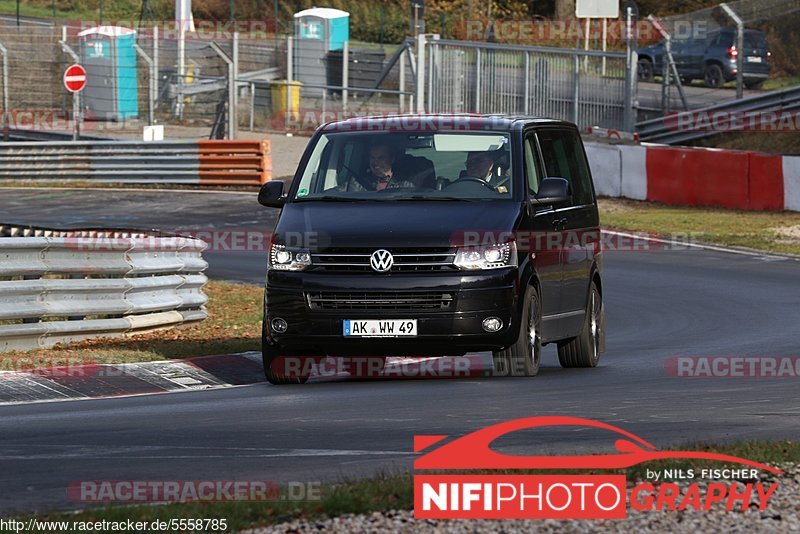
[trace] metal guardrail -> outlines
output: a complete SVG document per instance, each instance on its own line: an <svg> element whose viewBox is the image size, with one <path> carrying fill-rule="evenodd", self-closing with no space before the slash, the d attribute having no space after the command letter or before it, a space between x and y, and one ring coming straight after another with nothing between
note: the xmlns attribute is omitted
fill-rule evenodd
<svg viewBox="0 0 800 534"><path fill-rule="evenodd" d="M0 143L0 180L73 181L87 181L129 183L163 183L217 185L258 185L271 180L271 146L269 141L239 141L211 140L184 142L90 141L22 142Z"/></svg>
<svg viewBox="0 0 800 534"><path fill-rule="evenodd" d="M100 337L116 337L205 320L207 296L202 292L207 279L203 272L208 267L201 255L207 244L200 240L180 237L119 237L112 234L107 236L59 237L0 237L0 352L50 347L57 343Z"/></svg>
<svg viewBox="0 0 800 534"><path fill-rule="evenodd" d="M723 133L719 130L679 130L679 116L683 113L689 114L695 117L701 114L711 115L716 112L786 111L800 109L800 85L790 88L768 92L761 94L697 109L648 120L636 124L636 130L641 140L669 144L678 144Z"/></svg>

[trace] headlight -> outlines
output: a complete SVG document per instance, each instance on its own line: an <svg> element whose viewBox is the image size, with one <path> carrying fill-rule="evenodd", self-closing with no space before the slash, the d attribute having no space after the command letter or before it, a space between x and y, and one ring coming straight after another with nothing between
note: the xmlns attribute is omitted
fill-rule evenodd
<svg viewBox="0 0 800 534"><path fill-rule="evenodd" d="M271 269L293 271L300 271L311 265L311 257L309 251L302 249L297 249L293 250L287 249L285 245L281 245L273 244L270 250L267 268Z"/></svg>
<svg viewBox="0 0 800 534"><path fill-rule="evenodd" d="M514 242L480 247L471 247L459 249L456 255L455 264L458 268L465 270L481 270L501 268L516 265L516 247Z"/></svg>

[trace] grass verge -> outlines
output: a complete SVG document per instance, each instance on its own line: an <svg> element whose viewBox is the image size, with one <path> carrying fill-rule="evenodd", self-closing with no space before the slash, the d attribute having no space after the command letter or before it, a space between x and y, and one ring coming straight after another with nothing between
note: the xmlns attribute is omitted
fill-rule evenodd
<svg viewBox="0 0 800 534"><path fill-rule="evenodd" d="M665 236L680 235L683 241L688 234L693 241L737 247L744 247L767 252L800 255L800 213L788 212L765 212L745 211L716 208L702 208L671 206L656 203L618 199L601 199L599 203L601 221L604 228L656 233Z"/></svg>
<svg viewBox="0 0 800 534"><path fill-rule="evenodd" d="M300 501L278 500L269 502L179 503L157 506L110 506L76 512L55 512L40 516L39 520L58 521L120 521L127 520L151 522L155 520L165 520L187 518L226 518L229 531L276 524L297 519L311 520L348 514L365 514L382 511L413 508L413 479L409 472L398 474L386 474L373 478L320 486L319 499ZM800 442L792 441L772 442L744 442L724 445L692 444L678 448L682 450L698 450L738 456L773 465L779 465L800 460ZM643 477L645 469L682 469L723 466L719 462L713 463L689 460L652 462L627 470L628 481Z"/></svg>
<svg viewBox="0 0 800 534"><path fill-rule="evenodd" d="M156 331L125 338L105 338L60 345L48 350L15 351L0 354L0 370L22 370L45 367L77 365L84 363L129 363L248 351L260 349L263 288L251 285L242 285L211 280L204 289L210 300L207 306L209 318L195 325L184 328Z"/></svg>

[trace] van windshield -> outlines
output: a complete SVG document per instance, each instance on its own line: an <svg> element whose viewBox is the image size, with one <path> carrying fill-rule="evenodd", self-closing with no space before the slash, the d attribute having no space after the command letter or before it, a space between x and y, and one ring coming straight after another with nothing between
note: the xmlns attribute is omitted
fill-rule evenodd
<svg viewBox="0 0 800 534"><path fill-rule="evenodd" d="M403 133L370 131L366 132L345 132L325 134L319 138L306 165L294 196L295 200L371 200L426 199L472 200L511 199L513 193L509 134L482 131L478 133Z"/></svg>

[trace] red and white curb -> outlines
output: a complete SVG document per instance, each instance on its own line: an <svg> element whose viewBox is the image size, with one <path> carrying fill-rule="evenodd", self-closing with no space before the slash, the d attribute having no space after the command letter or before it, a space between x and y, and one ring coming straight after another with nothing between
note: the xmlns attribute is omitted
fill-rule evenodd
<svg viewBox="0 0 800 534"><path fill-rule="evenodd" d="M250 352L230 355L196 357L187 359L123 364L96 364L46 368L20 372L12 371L0 371L0 404L41 402L127 396L197 390L250 384L263 381L264 377L260 353Z"/></svg>

